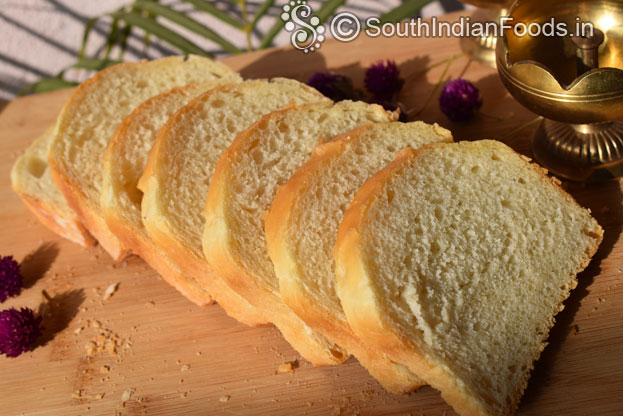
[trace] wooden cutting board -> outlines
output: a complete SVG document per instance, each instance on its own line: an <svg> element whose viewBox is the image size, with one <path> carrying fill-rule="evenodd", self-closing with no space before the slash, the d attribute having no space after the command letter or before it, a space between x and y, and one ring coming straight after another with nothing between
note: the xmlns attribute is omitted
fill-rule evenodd
<svg viewBox="0 0 623 416"><path fill-rule="evenodd" d="M435 390L427 386L408 396L388 395L353 358L343 365L331 368L315 368L300 358L272 327L250 329L227 317L217 305L199 309L179 295L136 257L116 265L100 247L85 249L59 238L39 224L9 187L9 171L16 157L52 122L71 90L15 99L0 115L0 255L14 255L22 264L29 287L1 307L17 306L40 307L42 289L53 297L42 346L15 359L0 358L0 413L10 415L166 414L383 415L454 415ZM619 181L593 186L564 184L577 200L592 211L605 230L605 240L589 268L579 276L579 285L569 298L550 336L550 343L539 360L518 411L521 415L623 415L623 248L620 237L623 226L622 193ZM362 37L352 44L325 41L319 52L306 55L289 47L227 58L225 62L248 78L283 76L305 80L311 73L329 68L352 77L361 87L365 66L381 59L396 59L407 82L400 100L409 108L422 109L417 117L428 122L437 122L453 131L455 139L500 139L529 156L530 129L508 138L508 133L536 117L510 98L493 69L460 57L448 68L448 76L468 78L480 88L484 101L481 115L472 123L461 125L452 123L438 111L438 91L425 106L443 70L443 64L425 72L425 68L460 53L458 39L373 39ZM103 351L88 360L85 345L91 341L103 343L117 337L117 355ZM119 290L107 301L102 300L105 289L116 282ZM280 364L297 361L294 372L279 373Z"/></svg>

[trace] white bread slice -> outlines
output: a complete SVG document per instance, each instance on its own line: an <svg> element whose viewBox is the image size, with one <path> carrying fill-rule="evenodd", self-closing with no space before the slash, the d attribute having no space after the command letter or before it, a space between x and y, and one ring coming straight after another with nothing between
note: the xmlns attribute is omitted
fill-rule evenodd
<svg viewBox="0 0 623 416"><path fill-rule="evenodd" d="M81 84L66 103L57 121L55 135L49 150L48 157L53 179L65 197L69 205L77 214L84 225L114 259L118 260L126 254L115 235L109 229L101 213L100 198L102 175L101 163L104 150L123 118L146 99L175 87L194 82L201 82L219 79L233 75L232 71L222 64L209 59L196 56L187 57L169 57L150 62L122 63L98 72L95 76Z"/></svg>
<svg viewBox="0 0 623 416"><path fill-rule="evenodd" d="M54 135L54 126L51 126L29 146L27 150L16 160L11 171L11 184L13 189L22 199L26 205L46 227L63 237L86 247L94 245L96 241L83 226L75 212L70 208L65 199L53 181L51 176L47 158L48 147Z"/></svg>
<svg viewBox="0 0 623 416"><path fill-rule="evenodd" d="M265 222L267 247L278 277L281 296L286 304L313 329L319 332L354 355L385 388L394 393L407 393L425 384L404 366L392 361L381 351L368 348L353 332L348 324L335 290L335 266L332 253L337 236L338 227L348 206L357 190L371 176L389 163L400 149L407 147L419 148L424 145L437 142L452 142L451 132L436 125L432 126L421 122L395 123L368 124L343 134L331 141L317 146L311 158L278 190Z"/></svg>
<svg viewBox="0 0 623 416"><path fill-rule="evenodd" d="M182 272L166 253L149 238L141 219L141 208L142 194L137 187L138 181L144 169L158 131L178 109L184 106L193 98L221 84L222 80L202 83L197 83L175 88L151 98L138 106L131 114L124 118L107 147L103 159L102 188L100 201L104 217L109 228L118 238L122 250L129 250L138 255L154 268L169 283L189 299L199 305L211 304L212 299L209 293L190 276ZM235 77L226 77L227 82L235 82Z"/></svg>
<svg viewBox="0 0 623 416"><path fill-rule="evenodd" d="M294 101L307 103L325 99L314 90L296 81L281 79L271 81L257 80L217 88L200 95L176 112L159 132L144 172L139 181L139 187L144 193L142 201L142 219L150 238L172 258L180 269L193 278L214 298L220 303L229 315L249 325L257 325L268 322L257 310L235 292L220 278L212 272L203 255L201 245L201 235L204 223L201 213L204 205L213 171L219 156L232 142L236 134L254 121L261 115Z"/></svg>
<svg viewBox="0 0 623 416"><path fill-rule="evenodd" d="M480 141L425 146L417 151L406 149L389 166L372 177L357 193L340 226L335 252L338 294L351 327L371 347L380 349L415 372L441 393L445 400L461 415L507 415L514 411L526 386L533 364L544 348L556 314L564 307L563 302L577 283L576 275L586 267L601 242L603 231L596 221L538 167L498 141Z"/></svg>
<svg viewBox="0 0 623 416"><path fill-rule="evenodd" d="M264 219L278 187L308 158L319 140L329 139L340 133L368 122L388 122L394 120L395 114L386 112L379 106L359 102L343 101L336 104L325 102L284 109L265 116L237 136L234 142L219 159L210 188L204 213L206 220L203 242L204 253L211 266L235 290L243 296L280 329L287 341L306 359L316 365L334 365L342 362L348 357L342 349L311 329L282 302L277 278L267 252L264 234Z"/></svg>

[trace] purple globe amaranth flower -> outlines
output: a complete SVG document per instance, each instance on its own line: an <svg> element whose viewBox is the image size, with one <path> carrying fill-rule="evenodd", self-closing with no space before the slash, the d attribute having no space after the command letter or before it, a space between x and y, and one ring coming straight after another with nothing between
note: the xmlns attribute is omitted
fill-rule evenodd
<svg viewBox="0 0 623 416"><path fill-rule="evenodd" d="M15 308L11 308L0 312L0 354L4 354L8 357L16 357L31 349L37 339L41 334L41 317L37 317L31 309L22 307L19 311Z"/></svg>
<svg viewBox="0 0 623 416"><path fill-rule="evenodd" d="M404 79L400 78L400 71L394 61L386 60L388 61L381 61L371 66L366 70L364 82L367 90L379 101L392 101L395 96L400 92L404 84Z"/></svg>
<svg viewBox="0 0 623 416"><path fill-rule="evenodd" d="M0 257L0 303L4 302L6 299L19 293L23 285L23 278L20 272L20 265L14 260L12 256Z"/></svg>
<svg viewBox="0 0 623 416"><path fill-rule="evenodd" d="M335 101L347 100L350 99L354 100L358 99L360 94L358 94L354 87L351 79L342 75L329 72L317 72L312 75L307 82L308 85L314 88L327 97Z"/></svg>
<svg viewBox="0 0 623 416"><path fill-rule="evenodd" d="M451 81L446 84L440 96L439 100L441 111L453 121L458 122L467 122L474 118L482 105L482 100L478 88L468 81L460 78Z"/></svg>

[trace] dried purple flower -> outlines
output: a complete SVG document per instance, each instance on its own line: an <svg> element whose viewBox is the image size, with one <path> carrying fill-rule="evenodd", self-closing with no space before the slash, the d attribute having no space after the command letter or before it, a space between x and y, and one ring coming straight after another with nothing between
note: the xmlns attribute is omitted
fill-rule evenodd
<svg viewBox="0 0 623 416"><path fill-rule="evenodd" d="M347 100L350 99L355 100L359 98L359 95L353 86L352 80L345 76L329 72L317 72L312 75L306 83L317 90L325 96L335 101Z"/></svg>
<svg viewBox="0 0 623 416"><path fill-rule="evenodd" d="M20 272L20 265L14 260L12 256L0 257L0 303L4 302L6 299L19 293L23 285L23 278Z"/></svg>
<svg viewBox="0 0 623 416"><path fill-rule="evenodd" d="M377 100L386 101L392 101L395 96L400 92L404 84L404 79L400 78L400 71L394 61L386 60L388 61L380 61L367 69L365 75L365 85L367 89Z"/></svg>
<svg viewBox="0 0 623 416"><path fill-rule="evenodd" d="M25 352L30 350L41 333L40 322L41 324L41 317L36 317L32 309L22 307L19 311L15 308L11 308L0 312L0 354L4 354L8 357L16 357Z"/></svg>
<svg viewBox="0 0 623 416"><path fill-rule="evenodd" d="M441 111L453 121L458 122L466 122L471 120L476 114L482 105L482 100L478 88L468 81L460 78L447 83L442 92L439 99Z"/></svg>

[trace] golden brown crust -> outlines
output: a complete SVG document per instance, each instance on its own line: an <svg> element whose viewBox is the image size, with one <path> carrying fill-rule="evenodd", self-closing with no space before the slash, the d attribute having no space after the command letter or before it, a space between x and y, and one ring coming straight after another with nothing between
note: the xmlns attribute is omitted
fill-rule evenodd
<svg viewBox="0 0 623 416"><path fill-rule="evenodd" d="M361 253L361 238L359 227L376 196L393 176L399 174L405 164L416 157L421 150L407 148L401 151L391 163L368 180L358 191L339 228L337 241L334 252L340 298L349 323L355 332L359 335L371 346L385 351L396 360L405 364L412 371L419 375L432 386L442 391L442 395L448 403L460 405L464 415L483 414L468 396L457 394L453 379L447 376L444 370L426 359L416 344L400 335L382 312L380 303L371 287L367 286L363 287L361 282L370 282L369 271Z"/></svg>
<svg viewBox="0 0 623 416"><path fill-rule="evenodd" d="M420 375L432 386L441 391L442 396L460 415L486 415L490 414L487 408L478 400L467 389L443 364L430 361L422 352L415 341L400 335L382 311L374 289L369 286L373 282L361 249L362 244L360 227L365 225L366 212L374 201L394 175L400 174L401 170L424 152L446 144L432 144L418 150L406 149L400 153L392 163L365 183L355 197L340 226L334 254L338 268L338 282L341 300L351 326L368 343L384 350L391 356L404 363L413 371ZM600 226L594 221L595 228L591 231L594 241L587 249L584 259L570 278L570 286L572 287L578 273L586 267L599 246L603 233ZM529 372L509 404L506 414L511 414L517 406L528 381ZM542 180L552 184L570 201L577 205L575 201L544 173L540 167L530 164L531 168L536 169L541 176ZM554 320L552 316L536 359L546 345L545 340ZM554 315L563 308L563 303L568 295L568 291L562 295L559 305L553 310ZM362 302L370 305L362 308Z"/></svg>
<svg viewBox="0 0 623 416"><path fill-rule="evenodd" d="M80 221L74 218L69 218L65 217L52 206L39 199L14 189L23 201L29 210L39 219L42 224L55 233L76 243L84 247L89 247L94 246L97 242L84 227Z"/></svg>
<svg viewBox="0 0 623 416"><path fill-rule="evenodd" d="M60 160L57 162L53 147L51 147L48 159L53 179L70 206L77 214L84 225L111 256L116 261L121 261L129 252L123 249L119 246L117 238L109 231L103 219L97 217L87 205L85 196L81 193L79 189L66 174L66 170L64 170ZM59 120L61 120L70 107L77 105L87 99L87 95L83 92L93 84L98 83L100 79L106 77L110 74L128 68L138 67L141 63L133 62L125 62L105 69L98 72L92 77L83 82L72 94L63 107L59 116Z"/></svg>
<svg viewBox="0 0 623 416"><path fill-rule="evenodd" d="M284 270L293 270L288 279L280 279L280 292L285 303L312 328L317 330L353 354L370 373L376 379L390 392L398 394L411 392L426 384L402 366L391 362L387 356L380 351L371 349L364 345L347 323L334 317L334 313L324 306L322 302L312 298L308 292L292 277L302 274L294 270L299 267L286 246L289 240L288 229L295 204L302 191L324 163L341 154L349 138L359 135L373 127L374 123L368 123L338 136L330 142L319 144L308 161L294 173L288 181L280 187L272 204L265 222L265 231L268 250L275 267L279 266Z"/></svg>
<svg viewBox="0 0 623 416"><path fill-rule="evenodd" d="M48 157L54 180L72 208L77 213L83 224L116 261L123 259L129 252L122 248L118 239L108 228L98 209L92 204L99 204L99 201L93 202L81 190L80 185L73 175L77 174L68 166L61 166L64 162L56 147L62 147L63 141L63 135L65 124L74 117L67 114L73 109L81 107L84 101L88 99L93 85L118 73L132 73L140 67L147 65L155 69L168 67L172 63L182 63L189 60L205 58L191 55L186 57L174 56L162 58L151 62L146 61L121 63L97 72L94 76L81 84L73 93L63 107L58 119L56 132L58 136L51 144ZM221 66L225 72L226 65L214 61L212 65Z"/></svg>
<svg viewBox="0 0 623 416"><path fill-rule="evenodd" d="M212 304L215 299L190 276L179 269L174 263L148 236L144 228L138 228L119 213L117 207L109 207L102 203L103 216L109 228L118 238L123 248L129 250L143 258L148 264L160 274L162 278L195 304L202 306ZM200 85L195 83L180 87L176 87L149 99L139 106L128 116L124 118L104 152L104 169L111 169L110 165L115 162L113 158L117 157L118 148L126 142L128 134L136 118L153 111L153 107L163 100L174 95L185 94ZM248 323L256 326L255 321Z"/></svg>
<svg viewBox="0 0 623 416"><path fill-rule="evenodd" d="M229 231L226 210L228 174L235 156L249 139L253 130L267 122L272 118L277 118L295 106L290 105L285 108L268 114L259 119L254 125L240 133L219 159L212 180L204 212L206 223L203 241L204 254L213 268L226 282L233 289L262 311L270 311L270 318L281 331L284 337L303 357L317 366L340 364L349 358L338 350L331 349L327 342L317 338L317 342L325 345L319 349L318 345L311 345L309 337L301 334L310 334L309 328L283 303L278 294L271 293L270 289L261 287L257 279L238 259Z"/></svg>
<svg viewBox="0 0 623 416"><path fill-rule="evenodd" d="M113 233L118 237L125 247L131 247L131 251L140 257L155 270L159 273L162 278L188 299L199 306L205 306L214 303L214 300L209 293L194 281L191 277L179 270L165 254L146 236L142 230L136 230L128 226L126 222L114 218L114 214L108 213L106 216L107 223Z"/></svg>
<svg viewBox="0 0 623 416"><path fill-rule="evenodd" d="M216 300L231 317L245 324L253 327L269 323L257 310L236 295L219 276L212 272L204 258L196 255L193 251L188 249L174 237L176 233L170 228L158 207L159 184L157 179L160 159L166 150L165 140L167 132L177 123L187 107L183 107L174 114L160 130L151 151L145 168L138 184L138 188L144 192L142 204L144 223L150 238L179 266L182 271L190 276ZM231 88L236 84L219 86L196 97L189 102L188 106L205 99L216 92ZM153 212L145 216L145 212Z"/></svg>
<svg viewBox="0 0 623 416"><path fill-rule="evenodd" d="M101 246L102 245L115 261L120 261L130 253L126 250L123 250L118 244L118 239L109 231L104 219L94 214L92 210L87 205L86 198L82 196L81 192L65 175L64 170L57 164L55 159L50 158L48 161L53 180L67 201L71 209L74 210L84 225L95 237Z"/></svg>

